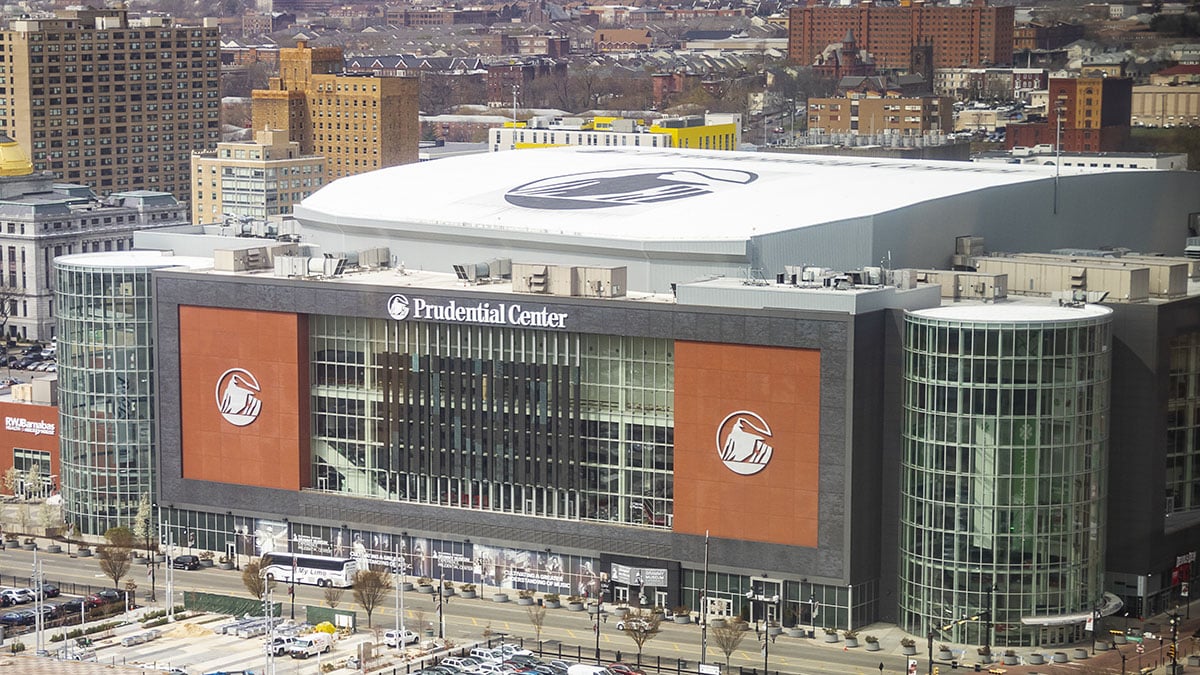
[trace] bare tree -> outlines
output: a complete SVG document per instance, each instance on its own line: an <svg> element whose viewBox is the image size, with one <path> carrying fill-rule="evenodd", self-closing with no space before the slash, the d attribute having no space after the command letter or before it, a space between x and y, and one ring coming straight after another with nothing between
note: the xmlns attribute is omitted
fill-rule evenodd
<svg viewBox="0 0 1200 675"><path fill-rule="evenodd" d="M335 609L340 603L344 593L344 589L342 588L331 586L326 586L323 592L323 597L325 602L331 609Z"/></svg>
<svg viewBox="0 0 1200 675"><path fill-rule="evenodd" d="M262 566L261 559L253 559L243 566L242 577L243 584L254 598L261 600L269 587L274 587L274 581L267 581L262 572Z"/></svg>
<svg viewBox="0 0 1200 675"><path fill-rule="evenodd" d="M644 610L637 610L627 614L623 621L622 630L637 645L637 661L639 665L644 646L647 642L660 633L663 616L661 612L648 612Z"/></svg>
<svg viewBox="0 0 1200 675"><path fill-rule="evenodd" d="M730 656L737 649L747 633L745 622L738 618L731 618L723 626L709 626L713 641L716 645L725 655L727 669L729 665Z"/></svg>
<svg viewBox="0 0 1200 675"><path fill-rule="evenodd" d="M372 613L388 595L393 587L390 573L367 569L357 571L353 578L353 594L356 601L363 609L368 618L368 626L372 626Z"/></svg>
<svg viewBox="0 0 1200 675"><path fill-rule="evenodd" d="M98 548L97 556L100 567L105 575L113 581L114 587L119 587L121 578L127 574L130 568L132 556L132 551L135 541L134 535L128 527L120 526L111 528L104 533L107 543Z"/></svg>
<svg viewBox="0 0 1200 675"><path fill-rule="evenodd" d="M12 284L0 280L0 336L7 335L7 324L11 316L17 312L18 298L24 296L24 290Z"/></svg>
<svg viewBox="0 0 1200 675"><path fill-rule="evenodd" d="M534 605L527 608L528 619L535 630L535 639L540 643L547 608L543 605Z"/></svg>

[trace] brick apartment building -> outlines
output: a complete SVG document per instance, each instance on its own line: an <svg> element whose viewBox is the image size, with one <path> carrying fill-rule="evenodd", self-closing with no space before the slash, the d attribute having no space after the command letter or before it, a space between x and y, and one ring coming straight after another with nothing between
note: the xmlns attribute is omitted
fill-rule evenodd
<svg viewBox="0 0 1200 675"><path fill-rule="evenodd" d="M252 117L254 129L280 129L288 131L290 140L298 142L303 155L321 154L327 158L326 181L390 166L418 161L419 124L418 119L418 78L344 74L343 51L337 47L310 48L304 40L295 47L280 49L280 75L269 80L268 89L252 91Z"/></svg>
<svg viewBox="0 0 1200 675"><path fill-rule="evenodd" d="M966 5L944 6L920 3L909 5L881 6L868 2L850 6L825 6L811 1L807 6L795 6L790 11L788 55L792 63L811 64L828 45L841 41L848 31L852 31L859 46L873 55L878 68L909 68L914 48L922 45L932 48L933 68L1004 65L1012 62L1013 46L1014 8L988 6L981 0Z"/></svg>
<svg viewBox="0 0 1200 675"><path fill-rule="evenodd" d="M28 150L35 171L54 171L63 181L88 185L102 195L137 189L170 192L183 202L190 198L190 152L215 147L220 134L219 35L215 20L207 19L200 25L181 25L166 17L130 18L125 9L65 9L52 17L12 20L0 34L0 63L8 71L5 96L0 96L0 130Z"/></svg>
<svg viewBox="0 0 1200 675"><path fill-rule="evenodd" d="M1045 144L1055 145L1061 141L1061 150L1071 152L1108 152L1124 150L1129 142L1132 105L1132 79L1128 78L1053 78L1049 79L1047 115L1044 121L1007 125L1006 147L1032 147Z"/></svg>

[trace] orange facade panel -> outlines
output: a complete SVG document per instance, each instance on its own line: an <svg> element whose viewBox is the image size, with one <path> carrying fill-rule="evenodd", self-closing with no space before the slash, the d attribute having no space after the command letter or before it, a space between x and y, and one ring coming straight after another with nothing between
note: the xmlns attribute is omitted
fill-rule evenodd
<svg viewBox="0 0 1200 675"><path fill-rule="evenodd" d="M181 411L183 478L291 490L297 490L308 484L309 450L308 418L307 331L305 317L296 314L181 306L180 313Z"/></svg>
<svg viewBox="0 0 1200 675"><path fill-rule="evenodd" d="M677 341L675 348L675 424L674 531L780 544L813 547L817 546L820 382L820 354L819 350L733 345Z"/></svg>

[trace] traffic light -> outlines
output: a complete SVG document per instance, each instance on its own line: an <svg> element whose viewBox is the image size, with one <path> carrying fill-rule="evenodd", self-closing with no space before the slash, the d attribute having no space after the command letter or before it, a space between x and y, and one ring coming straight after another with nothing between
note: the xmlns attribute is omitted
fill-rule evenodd
<svg viewBox="0 0 1200 675"><path fill-rule="evenodd" d="M933 669L933 675L939 675L939 668L938 666L934 666Z"/></svg>
<svg viewBox="0 0 1200 675"><path fill-rule="evenodd" d="M1176 654L1176 648L1175 644L1170 644L1167 649L1168 655L1174 661Z"/></svg>

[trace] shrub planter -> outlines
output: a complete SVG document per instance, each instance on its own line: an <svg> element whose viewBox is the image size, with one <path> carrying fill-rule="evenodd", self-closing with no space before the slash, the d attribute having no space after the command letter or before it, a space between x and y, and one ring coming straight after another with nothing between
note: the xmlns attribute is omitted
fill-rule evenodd
<svg viewBox="0 0 1200 675"><path fill-rule="evenodd" d="M1002 658L1004 665L1014 666L1019 664L1019 657L1015 654L1005 654Z"/></svg>
<svg viewBox="0 0 1200 675"><path fill-rule="evenodd" d="M939 650L937 658L941 661L949 661L954 660L953 654L948 650Z"/></svg>
<svg viewBox="0 0 1200 675"><path fill-rule="evenodd" d="M829 643L834 643L838 642L839 637L837 633L825 633L824 642Z"/></svg>
<svg viewBox="0 0 1200 675"><path fill-rule="evenodd" d="M401 585L402 591L406 592L410 592L414 590L414 585L410 582L405 581Z"/></svg>
<svg viewBox="0 0 1200 675"><path fill-rule="evenodd" d="M1200 656L1192 655L1194 656L1188 656L1187 661L1187 666L1200 666Z"/></svg>
<svg viewBox="0 0 1200 675"><path fill-rule="evenodd" d="M46 549L48 553L62 553L62 547L57 544L49 544Z"/></svg>
<svg viewBox="0 0 1200 675"><path fill-rule="evenodd" d="M432 595L434 592L434 586L430 584L422 584L417 587L418 592L424 594L428 594Z"/></svg>
<svg viewBox="0 0 1200 675"><path fill-rule="evenodd" d="M1075 648L1072 653L1072 658L1078 660L1083 660L1088 658L1089 654L1087 649Z"/></svg>
<svg viewBox="0 0 1200 675"><path fill-rule="evenodd" d="M617 618L622 618L626 616L629 612L629 608L625 606L618 606L613 609L612 612ZM718 619L713 619L710 622Z"/></svg>
<svg viewBox="0 0 1200 675"><path fill-rule="evenodd" d="M531 597L519 597L517 603L518 605L523 606L530 606L535 604L535 599Z"/></svg>
<svg viewBox="0 0 1200 675"><path fill-rule="evenodd" d="M577 612L585 610L585 606L583 602L569 602L567 606L568 611L572 611Z"/></svg>
<svg viewBox="0 0 1200 675"><path fill-rule="evenodd" d="M989 654L979 654L978 659L981 664L989 664L993 663L993 657Z"/></svg>
<svg viewBox="0 0 1200 675"><path fill-rule="evenodd" d="M1055 652L1052 656L1052 661L1055 663L1065 663L1069 662L1068 655L1064 652Z"/></svg>
<svg viewBox="0 0 1200 675"><path fill-rule="evenodd" d="M787 628L787 633L789 637L800 638L806 637L807 633L805 629L797 627Z"/></svg>
<svg viewBox="0 0 1200 675"><path fill-rule="evenodd" d="M1110 643L1106 641L1097 641L1095 644L1096 651L1102 652L1107 651L1111 649Z"/></svg>
<svg viewBox="0 0 1200 675"><path fill-rule="evenodd" d="M465 599L476 599L477 595L476 591L472 590L465 590L461 592L461 597Z"/></svg>
<svg viewBox="0 0 1200 675"><path fill-rule="evenodd" d="M29 541L31 542L21 543L21 550L31 551L36 550L37 546L35 542Z"/></svg>
<svg viewBox="0 0 1200 675"><path fill-rule="evenodd" d="M1127 640L1125 634L1115 634L1113 637L1114 644L1119 645L1127 644Z"/></svg>
<svg viewBox="0 0 1200 675"><path fill-rule="evenodd" d="M91 557L92 553L91 549L87 548L79 548L76 555L79 557Z"/></svg>
<svg viewBox="0 0 1200 675"><path fill-rule="evenodd" d="M717 628L722 628L726 627L727 623L726 619L722 618L710 618L707 623L710 627Z"/></svg>
<svg viewBox="0 0 1200 675"><path fill-rule="evenodd" d="M845 640L845 646L848 648L854 648L858 647L858 639L855 637L846 637Z"/></svg>
<svg viewBox="0 0 1200 675"><path fill-rule="evenodd" d="M231 570L234 568L234 564L231 562L221 562L217 565L219 565L219 569L224 570Z"/></svg>
<svg viewBox="0 0 1200 675"><path fill-rule="evenodd" d="M1028 663L1031 665L1041 665L1045 664L1045 660L1043 655L1039 653L1031 653L1027 658Z"/></svg>
<svg viewBox="0 0 1200 675"><path fill-rule="evenodd" d="M917 649L915 645L902 645L902 654L910 656L917 654Z"/></svg>
<svg viewBox="0 0 1200 675"><path fill-rule="evenodd" d="M456 595L456 589L453 587L443 587L442 591L444 597L451 597Z"/></svg>
<svg viewBox="0 0 1200 675"><path fill-rule="evenodd" d="M156 554L153 559L155 563L162 563L166 562L166 556L162 554Z"/></svg>
<svg viewBox="0 0 1200 675"><path fill-rule="evenodd" d="M686 614L678 614L673 616L674 623L679 624L688 624L692 621L690 615Z"/></svg>
<svg viewBox="0 0 1200 675"><path fill-rule="evenodd" d="M214 563L212 559L201 558L200 563L201 567L210 568L214 566Z"/></svg>
<svg viewBox="0 0 1200 675"><path fill-rule="evenodd" d="M509 602L509 598L508 594L504 593L496 593L492 595L492 601L498 603L505 603Z"/></svg>
<svg viewBox="0 0 1200 675"><path fill-rule="evenodd" d="M881 649L880 643L877 641L872 642L867 642L866 645L867 650L872 652L876 651L880 651Z"/></svg>
<svg viewBox="0 0 1200 675"><path fill-rule="evenodd" d="M768 636L772 636L772 637L780 635L784 629L780 626L776 625L771 625L773 626L768 626L767 631Z"/></svg>
<svg viewBox="0 0 1200 675"><path fill-rule="evenodd" d="M544 600L544 606L550 609L558 609L562 606L560 601Z"/></svg>

